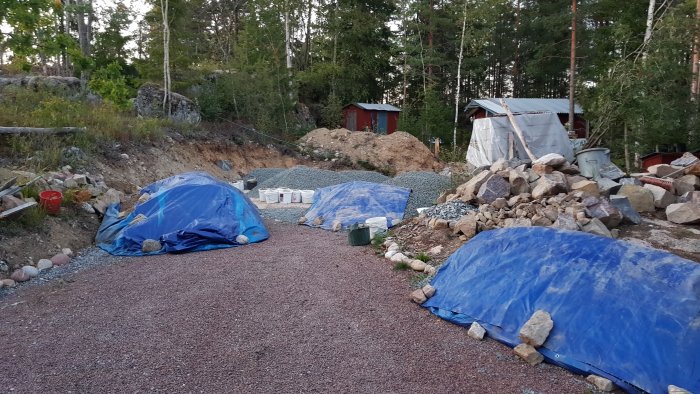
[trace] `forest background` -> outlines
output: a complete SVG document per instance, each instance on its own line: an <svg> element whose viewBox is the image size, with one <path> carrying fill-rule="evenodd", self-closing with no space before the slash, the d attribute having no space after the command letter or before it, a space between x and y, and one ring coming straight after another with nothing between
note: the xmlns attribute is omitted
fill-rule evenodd
<svg viewBox="0 0 700 394"><path fill-rule="evenodd" d="M428 143L434 138L463 147L468 141L471 125L463 109L471 99L488 97L568 98L573 18L576 28L575 98L584 108L592 130L620 157L624 148L642 155L661 145L681 144L698 147L698 0L628 0L578 0L575 14L570 0L336 0L160 0L141 3L139 7L120 2L101 3L91 0L0 0L0 65L4 73L42 73L48 75L77 76L113 106L114 111L129 111L138 86L148 81L164 84L164 74L169 74L171 89L196 100L206 121L240 121L259 130L291 140L317 126L335 127L341 124L341 107L352 102L386 102L402 108L398 127ZM317 118L316 124L305 124L293 115L305 106ZM164 68L164 54L170 64Z"/></svg>

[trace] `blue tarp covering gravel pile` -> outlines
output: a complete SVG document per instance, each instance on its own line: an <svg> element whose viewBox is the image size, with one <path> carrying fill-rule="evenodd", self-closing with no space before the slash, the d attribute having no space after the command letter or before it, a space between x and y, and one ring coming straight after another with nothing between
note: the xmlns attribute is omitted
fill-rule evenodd
<svg viewBox="0 0 700 394"><path fill-rule="evenodd" d="M135 256L149 254L176 253L216 249L237 246L236 236L245 235L250 243L263 241L268 238L269 234L254 204L238 189L205 173L192 172L178 175L158 181L142 189L141 193L150 193L150 199L136 206L130 214L122 219L118 219L119 205L113 205L108 208L96 238L98 246L113 255ZM163 246L161 250L149 253L142 252L141 248L142 242L147 239L159 240ZM133 220L143 214L142 220Z"/></svg>
<svg viewBox="0 0 700 394"><path fill-rule="evenodd" d="M540 351L548 361L580 373L591 373L609 378L627 391L643 390L654 393L666 393L668 384L672 384L696 393L700 392L700 265L672 254L590 234L536 227L495 230L481 233L456 251L440 269L432 283L437 293L423 305L440 317L465 327L476 321L486 328L488 335L511 346L519 344L518 331L537 309L550 312L555 326Z"/></svg>
<svg viewBox="0 0 700 394"><path fill-rule="evenodd" d="M407 188L369 182L354 181L318 189L314 197L314 202L305 215L306 219L305 225L314 227L314 220L319 217L324 220L319 227L330 230L336 220L340 221L344 229L356 223L364 223L366 219L374 217L387 217L389 227L402 220L411 190Z"/></svg>

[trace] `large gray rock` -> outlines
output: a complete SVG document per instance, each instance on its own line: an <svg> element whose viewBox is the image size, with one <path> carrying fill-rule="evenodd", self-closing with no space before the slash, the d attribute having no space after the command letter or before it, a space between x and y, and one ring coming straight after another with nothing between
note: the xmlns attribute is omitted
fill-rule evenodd
<svg viewBox="0 0 700 394"><path fill-rule="evenodd" d="M518 195L524 193L529 193L530 191L527 175L519 171L515 170L510 170L509 175L509 182L511 186L510 194L514 195Z"/></svg>
<svg viewBox="0 0 700 394"><path fill-rule="evenodd" d="M532 163L534 164L541 164L554 167L560 166L566 163L566 158L559 154L555 153L549 153L539 158Z"/></svg>
<svg viewBox="0 0 700 394"><path fill-rule="evenodd" d="M598 184L599 189L602 195L608 196L617 192L620 188L620 184L610 179L606 178L600 178L596 180Z"/></svg>
<svg viewBox="0 0 700 394"><path fill-rule="evenodd" d="M490 204L498 198L509 198L511 187L510 183L500 176L493 176L481 185L477 194L478 201L483 204Z"/></svg>
<svg viewBox="0 0 700 394"><path fill-rule="evenodd" d="M567 230L574 231L578 231L579 227L574 216L570 214L566 213L559 213L557 218L552 227Z"/></svg>
<svg viewBox="0 0 700 394"><path fill-rule="evenodd" d="M158 240L151 239L147 239L142 242L142 251L145 253L149 253L158 251L162 249L162 245L161 244Z"/></svg>
<svg viewBox="0 0 700 394"><path fill-rule="evenodd" d="M139 88L135 103L136 111L139 116L151 118L161 118L164 116L163 105L164 90L157 85L150 83L146 83ZM175 93L171 93L172 111L169 118L173 121L192 124L197 124L201 121L201 117L198 106L190 99L182 95Z"/></svg>
<svg viewBox="0 0 700 394"><path fill-rule="evenodd" d="M553 327L553 320L548 312L541 310L537 310L531 317L522 327L519 332L519 337L523 343L525 343L537 348L543 345Z"/></svg>
<svg viewBox="0 0 700 394"><path fill-rule="evenodd" d="M700 191L693 191L695 192L686 193L679 197L677 202L680 203L691 202L700 203Z"/></svg>
<svg viewBox="0 0 700 394"><path fill-rule="evenodd" d="M679 224L696 224L700 223L700 204L691 202L687 203L678 203L669 205L666 209L667 220Z"/></svg>
<svg viewBox="0 0 700 394"><path fill-rule="evenodd" d="M616 194L625 196L628 198L633 208L638 212L655 212L654 195L650 190L636 185L623 185Z"/></svg>
<svg viewBox="0 0 700 394"><path fill-rule="evenodd" d="M673 180L673 188L676 195L683 195L683 194L695 191L696 187L695 183L699 178L694 175L684 175L686 176Z"/></svg>
<svg viewBox="0 0 700 394"><path fill-rule="evenodd" d="M599 172L600 177L607 178L613 180L617 180L624 177L627 174L623 171L613 163L608 163L600 167Z"/></svg>
<svg viewBox="0 0 700 394"><path fill-rule="evenodd" d="M600 196L600 191L596 182L588 180L584 180L575 183L571 185L571 191L580 191L588 195L593 196Z"/></svg>
<svg viewBox="0 0 700 394"><path fill-rule="evenodd" d="M675 196L671 193L662 187L650 184L645 184L644 188L652 192L654 199L654 204L656 208L664 209L670 205L676 202Z"/></svg>
<svg viewBox="0 0 700 394"><path fill-rule="evenodd" d="M585 208L586 214L590 217L599 219L607 228L611 229L616 227L623 221L623 215L618 208L611 204L611 202L605 197L600 198L596 197L587 197L582 202Z"/></svg>
<svg viewBox="0 0 700 394"><path fill-rule="evenodd" d="M610 195L610 203L620 210L623 216L623 221L628 223L637 224L641 223L641 217L637 211L633 208L629 200L626 196L618 195Z"/></svg>
<svg viewBox="0 0 700 394"><path fill-rule="evenodd" d="M596 218L592 218L588 223L582 226L582 230L585 232L601 236L608 237L613 237L610 231L600 220Z"/></svg>
<svg viewBox="0 0 700 394"><path fill-rule="evenodd" d="M476 195L483 183L487 181L491 177L495 175L492 172L487 170L488 171L482 171L477 174L468 181L457 188L456 191L462 201L469 202L476 198Z"/></svg>
<svg viewBox="0 0 700 394"><path fill-rule="evenodd" d="M666 164L659 164L657 165L653 165L647 168L647 171L652 174L658 176L656 177L662 178L666 177L672 174L677 174L674 176L678 176L682 175L682 172L678 173L679 168Z"/></svg>

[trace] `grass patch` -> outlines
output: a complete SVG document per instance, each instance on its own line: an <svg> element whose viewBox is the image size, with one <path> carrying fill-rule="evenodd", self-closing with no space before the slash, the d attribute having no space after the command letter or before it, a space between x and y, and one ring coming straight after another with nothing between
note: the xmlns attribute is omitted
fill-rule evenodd
<svg viewBox="0 0 700 394"><path fill-rule="evenodd" d="M92 103L85 100L68 98L43 92L35 92L22 88L12 89L7 87L0 96L0 125L5 126L30 127L84 127L87 132L61 136L15 135L1 138L0 145L8 151L0 151L0 155L4 155L11 158L24 160L37 171L67 164L64 150L74 145L87 153L109 145L115 141L155 141L163 137L165 128L173 128L184 133L191 133L192 126L177 125L167 120L138 118L108 102Z"/></svg>
<svg viewBox="0 0 700 394"><path fill-rule="evenodd" d="M42 208L36 206L20 212L18 217L10 219L3 219L0 223L0 235L13 236L22 235L29 232L37 232L41 227L47 214Z"/></svg>
<svg viewBox="0 0 700 394"><path fill-rule="evenodd" d="M423 252L419 252L415 257L416 259L421 261L425 263L428 263L431 259L431 257L425 253Z"/></svg>
<svg viewBox="0 0 700 394"><path fill-rule="evenodd" d="M410 264L404 263L406 262L398 262L393 266L393 270L398 271L403 271L411 269Z"/></svg>
<svg viewBox="0 0 700 394"><path fill-rule="evenodd" d="M424 273L419 273L410 278L410 284L412 288L420 288L424 286L430 282L430 276Z"/></svg>

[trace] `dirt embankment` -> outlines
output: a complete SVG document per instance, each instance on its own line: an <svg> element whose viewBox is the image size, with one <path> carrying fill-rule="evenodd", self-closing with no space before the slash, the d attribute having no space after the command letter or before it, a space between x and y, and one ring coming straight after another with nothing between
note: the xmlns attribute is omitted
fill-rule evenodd
<svg viewBox="0 0 700 394"><path fill-rule="evenodd" d="M426 171L442 169L443 165L421 141L408 133L399 131L388 135L379 135L371 132L351 131L344 129L329 130L324 127L310 132L299 140L303 147L316 153L349 160L355 165L369 169L394 174L411 171Z"/></svg>

